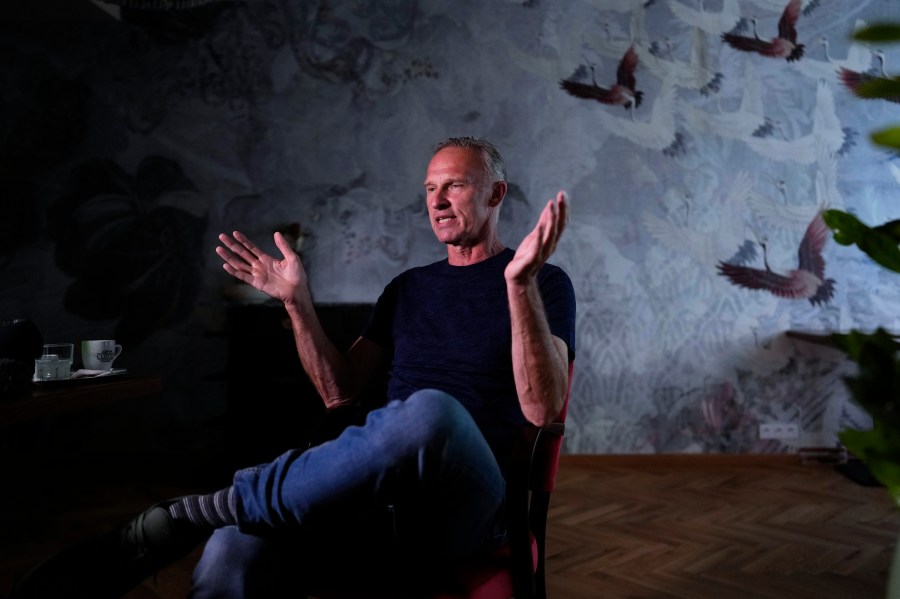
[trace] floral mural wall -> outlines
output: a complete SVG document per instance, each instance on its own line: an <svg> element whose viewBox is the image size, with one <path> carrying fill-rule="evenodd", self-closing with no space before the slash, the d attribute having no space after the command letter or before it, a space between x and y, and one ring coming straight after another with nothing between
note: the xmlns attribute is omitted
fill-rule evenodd
<svg viewBox="0 0 900 599"><path fill-rule="evenodd" d="M444 257L426 222L421 180L434 142L451 135L479 135L494 140L508 160L511 186L501 216L504 242L513 248L531 227L544 201L562 187L571 193L573 217L554 261L571 273L578 297L578 347L566 450L575 453L773 452L834 445L838 429L869 424L845 393L841 377L851 371L835 349L787 335L788 331L822 333L853 328L897 327L900 286L857 250L836 245L818 215L824 207L849 210L871 225L898 217L898 160L869 144L868 132L900 116L900 105L855 97L853 82L890 73L900 49L850 43L850 32L868 22L900 18L899 8L884 0L445 0L343 1L267 0L210 2L191 10L130 10L97 1L79 0L0 23L0 182L0 317L30 316L54 340L115 336L127 347L121 359L164 374L167 388L155 422L191 435L223 409L224 309L243 297L222 272L213 250L218 232L240 229L271 250L271 233L293 225L319 303L372 302L395 273ZM799 422L802 434L790 443L758 439L760 422Z"/></svg>

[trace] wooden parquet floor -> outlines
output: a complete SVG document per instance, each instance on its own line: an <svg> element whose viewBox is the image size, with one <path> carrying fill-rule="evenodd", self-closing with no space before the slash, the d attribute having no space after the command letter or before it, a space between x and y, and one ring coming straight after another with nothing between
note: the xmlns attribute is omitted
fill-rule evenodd
<svg viewBox="0 0 900 599"><path fill-rule="evenodd" d="M862 486L835 472L831 465L801 465L794 456L692 456L600 457L564 456L551 506L548 536L548 593L551 598L683 599L855 599L884 597L887 574L900 527L900 512L883 488Z"/></svg>
<svg viewBox="0 0 900 599"><path fill-rule="evenodd" d="M616 599L859 599L884 597L887 572L900 528L900 508L893 507L885 489L860 485L835 472L831 465L801 465L795 456L563 456L556 491L552 499L548 536L548 593L551 599L611 598ZM39 499L0 513L0 597L7 597L14 579L32 563L68 542L110 528L160 499L199 490L182 481L133 483L121 473L116 476L76 476L67 481L67 491L48 487ZM131 592L126 599L173 599L185 597L197 552Z"/></svg>

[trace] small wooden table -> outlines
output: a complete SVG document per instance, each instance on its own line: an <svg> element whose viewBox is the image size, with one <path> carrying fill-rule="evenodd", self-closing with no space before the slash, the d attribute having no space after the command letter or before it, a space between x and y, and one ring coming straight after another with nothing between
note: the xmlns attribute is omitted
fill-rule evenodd
<svg viewBox="0 0 900 599"><path fill-rule="evenodd" d="M140 398L160 393L162 386L161 377L155 376L124 374L108 378L78 379L48 383L33 383L30 395L24 398L0 403L0 426L7 425L23 421L87 409L124 400Z"/></svg>

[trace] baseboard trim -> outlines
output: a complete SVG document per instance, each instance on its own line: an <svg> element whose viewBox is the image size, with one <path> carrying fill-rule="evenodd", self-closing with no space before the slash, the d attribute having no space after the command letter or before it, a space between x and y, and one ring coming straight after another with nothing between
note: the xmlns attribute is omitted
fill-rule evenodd
<svg viewBox="0 0 900 599"><path fill-rule="evenodd" d="M793 454L567 454L560 456L560 465L621 467L628 466L721 466L727 465L742 466L795 466L801 464L800 456Z"/></svg>

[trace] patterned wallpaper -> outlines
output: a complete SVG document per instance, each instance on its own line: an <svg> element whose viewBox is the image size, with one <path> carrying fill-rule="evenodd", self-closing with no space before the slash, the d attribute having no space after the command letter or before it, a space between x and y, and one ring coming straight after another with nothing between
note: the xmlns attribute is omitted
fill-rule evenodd
<svg viewBox="0 0 900 599"><path fill-rule="evenodd" d="M849 210L871 225L899 216L897 160L868 143L868 132L897 118L900 108L890 102L861 100L842 82L839 69L880 75L900 58L900 49L850 43L848 33L861 24L900 15L887 0L493 0L229 1L182 12L122 11L85 0L56 19L51 12L0 24L0 177L7 193L0 195L0 316L29 315L53 341L115 335L127 348L120 360L165 373L168 394L153 425L192 427L223 410L221 316L229 301L248 297L222 273L213 251L217 232L239 229L264 242L274 230L299 222L314 294L320 302L372 302L388 279L405 268L444 257L426 222L421 182L432 143L449 135L482 135L496 141L509 162L511 189L500 217L506 245L514 246L532 225L544 201L562 187L572 194L573 219L554 261L571 273L579 302L577 358L566 450L579 453L774 452L834 444L839 428L869 422L849 401L840 378L851 370L834 349L786 337L788 330L819 331L897 326L900 284L856 250L835 245L817 217L824 206ZM760 422L799 421L802 437L789 443L757 440Z"/></svg>

